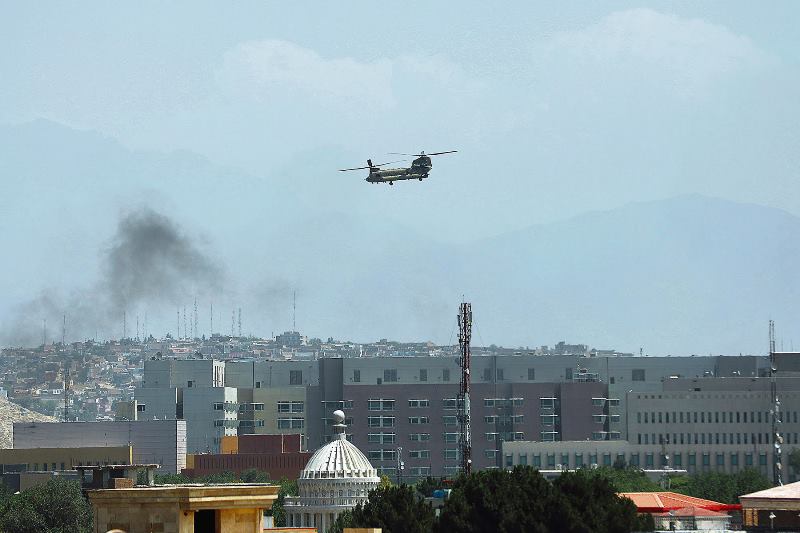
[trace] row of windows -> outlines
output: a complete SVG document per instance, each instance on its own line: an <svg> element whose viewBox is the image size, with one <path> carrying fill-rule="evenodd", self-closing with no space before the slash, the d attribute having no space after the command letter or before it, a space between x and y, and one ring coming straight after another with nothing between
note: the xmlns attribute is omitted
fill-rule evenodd
<svg viewBox="0 0 800 533"><path fill-rule="evenodd" d="M263 411L266 406L262 403L243 403L239 405L239 412ZM280 407L280 402L278 405L278 412L281 412Z"/></svg>
<svg viewBox="0 0 800 533"><path fill-rule="evenodd" d="M504 381L504 368L498 368L494 369L488 367L483 369L482 376L482 381L491 381L493 377L497 381ZM383 369L383 378L378 378L379 384L383 382L390 383L398 382L398 373L397 369ZM631 369L631 381L646 381L646 374L645 369ZM418 373L414 378L421 382L428 382L428 369L418 369ZM527 369L527 379L533 382L536 378L535 368L531 367ZM352 381L357 383L361 382L361 369L354 369L353 374ZM451 378L450 369L442 369L442 381L449 382ZM572 380L574 376L573 372L573 368L565 368L565 380ZM610 383L614 384L614 378L611 378ZM293 372L301 372L299 371L290 371Z"/></svg>
<svg viewBox="0 0 800 533"><path fill-rule="evenodd" d="M487 441L520 441L525 439L524 432L488 432L484 434ZM368 433L368 443L387 444L393 444L397 442L396 433ZM431 433L409 433L408 440L412 442L426 442L431 440ZM457 443L459 438L459 433L453 432L443 433L443 440L447 443Z"/></svg>
<svg viewBox="0 0 800 533"><path fill-rule="evenodd" d="M573 460L570 464L570 453L546 454L543 463L541 454L530 454L530 464L534 467L554 468L561 466L568 468L579 468L596 464L604 466L611 466L616 462L626 463L626 455L622 453L614 455L607 453L599 455L601 462L598 462L598 453L585 454L579 453L572 454ZM698 465L697 453L693 452L686 454L687 462L684 466L683 453L675 453L664 456L659 454L657 466L655 453L647 452L644 456L644 464L641 463L640 453L631 453L627 459L627 463L632 466L649 468L669 466L676 468L681 468L685 466L694 467ZM732 452L728 454L728 466L740 466L740 452ZM700 466L711 466L712 458L710 452L700 453ZM726 466L725 453L714 453L714 466ZM755 466L755 456L753 452L745 452L744 457L744 466ZM767 455L764 451L758 454L758 466L767 466ZM524 465L529 465L529 454L519 454L517 464ZM510 454L505 457L506 466L512 466L514 457ZM489 452L498 452L494 450L486 450L485 455L489 457ZM491 454L492 458L496 454Z"/></svg>
<svg viewBox="0 0 800 533"><path fill-rule="evenodd" d="M428 466L423 466L421 467L412 467L404 471L405 474L416 477L427 477L431 475L431 468ZM381 475L385 475L389 477L393 477L396 476L397 471L396 467L385 466L387 467L378 467L378 470Z"/></svg>
<svg viewBox="0 0 800 533"><path fill-rule="evenodd" d="M376 449L367 451L367 456L370 460L381 461L397 461L397 451L394 449ZM431 451L426 449L421 449L419 450L408 450L408 457L411 459L431 459ZM458 457L458 449L454 448L443 450L443 456L445 460L456 460Z"/></svg>
<svg viewBox="0 0 800 533"><path fill-rule="evenodd" d="M772 417L770 412L750 411L752 412L732 412L722 411L710 412L706 411L674 412L637 412L637 423L641 424L672 423L772 423ZM794 423L798 423L798 415L796 411L787 413L783 420L790 423L793 417Z"/></svg>
<svg viewBox="0 0 800 533"><path fill-rule="evenodd" d="M703 433L641 434L637 434L637 444L724 444L768 444L772 442L770 438L770 433L762 433ZM785 438L787 444L798 444L798 433L786 433Z"/></svg>

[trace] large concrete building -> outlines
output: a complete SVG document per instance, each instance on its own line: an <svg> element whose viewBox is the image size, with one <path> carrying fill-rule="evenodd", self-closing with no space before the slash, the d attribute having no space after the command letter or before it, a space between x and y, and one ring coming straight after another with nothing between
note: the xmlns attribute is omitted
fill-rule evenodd
<svg viewBox="0 0 800 533"><path fill-rule="evenodd" d="M338 409L346 410L354 444L361 448L380 472L397 476L398 458L405 462L405 477L450 475L457 467L457 396L460 373L457 357L374 357L276 361L216 361L209 359L169 360L146 360L143 386L135 392L142 418L186 418L189 453L217 453L225 435L304 433L308 449L319 447L333 438L332 413ZM666 434L696 434L708 436L708 431L657 428L642 418L653 398L690 381L724 377L753 379L762 384L770 366L766 357L640 357L555 355L543 356L522 351L511 354L472 357L472 421L473 463L476 468L503 467L501 443L521 441L617 441L638 442L639 436ZM688 412L691 398L675 413Z"/></svg>
<svg viewBox="0 0 800 533"><path fill-rule="evenodd" d="M186 465L186 420L153 420L101 422L22 422L13 424L13 449L124 447L132 447L132 462L139 464L158 464L164 473L179 473Z"/></svg>

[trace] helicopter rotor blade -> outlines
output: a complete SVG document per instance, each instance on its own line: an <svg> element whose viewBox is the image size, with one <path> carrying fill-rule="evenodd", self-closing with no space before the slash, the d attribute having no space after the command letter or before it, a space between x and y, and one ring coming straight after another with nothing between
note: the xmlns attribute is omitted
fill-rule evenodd
<svg viewBox="0 0 800 533"><path fill-rule="evenodd" d="M387 165L401 162L406 161L405 159L403 160L399 160L387 162L386 163L374 164L371 167L369 166L360 167L344 169L339 169L339 171L345 171L362 170L367 169L376 168Z"/></svg>
<svg viewBox="0 0 800 533"><path fill-rule="evenodd" d="M457 150L450 150L452 151L447 151L431 153L426 154L424 153L415 154L393 153L388 153L391 155L402 155L414 157L431 156L440 155L457 152Z"/></svg>

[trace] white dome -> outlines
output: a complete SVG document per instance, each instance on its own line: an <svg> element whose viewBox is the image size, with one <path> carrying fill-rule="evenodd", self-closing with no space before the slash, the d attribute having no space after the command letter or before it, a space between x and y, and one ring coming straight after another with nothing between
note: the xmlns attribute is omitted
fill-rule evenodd
<svg viewBox="0 0 800 533"><path fill-rule="evenodd" d="M365 456L355 445L348 441L343 433L329 443L317 450L309 460L299 479L364 478L373 478L379 480L376 470Z"/></svg>

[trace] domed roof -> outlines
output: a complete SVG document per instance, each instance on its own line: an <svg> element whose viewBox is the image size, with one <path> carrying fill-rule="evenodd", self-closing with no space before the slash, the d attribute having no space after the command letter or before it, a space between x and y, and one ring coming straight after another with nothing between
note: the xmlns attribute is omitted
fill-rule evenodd
<svg viewBox="0 0 800 533"><path fill-rule="evenodd" d="M334 440L317 450L309 460L301 475L300 479L349 478L374 478L378 481L377 471L362 452L353 444L346 439L345 434L341 433Z"/></svg>

